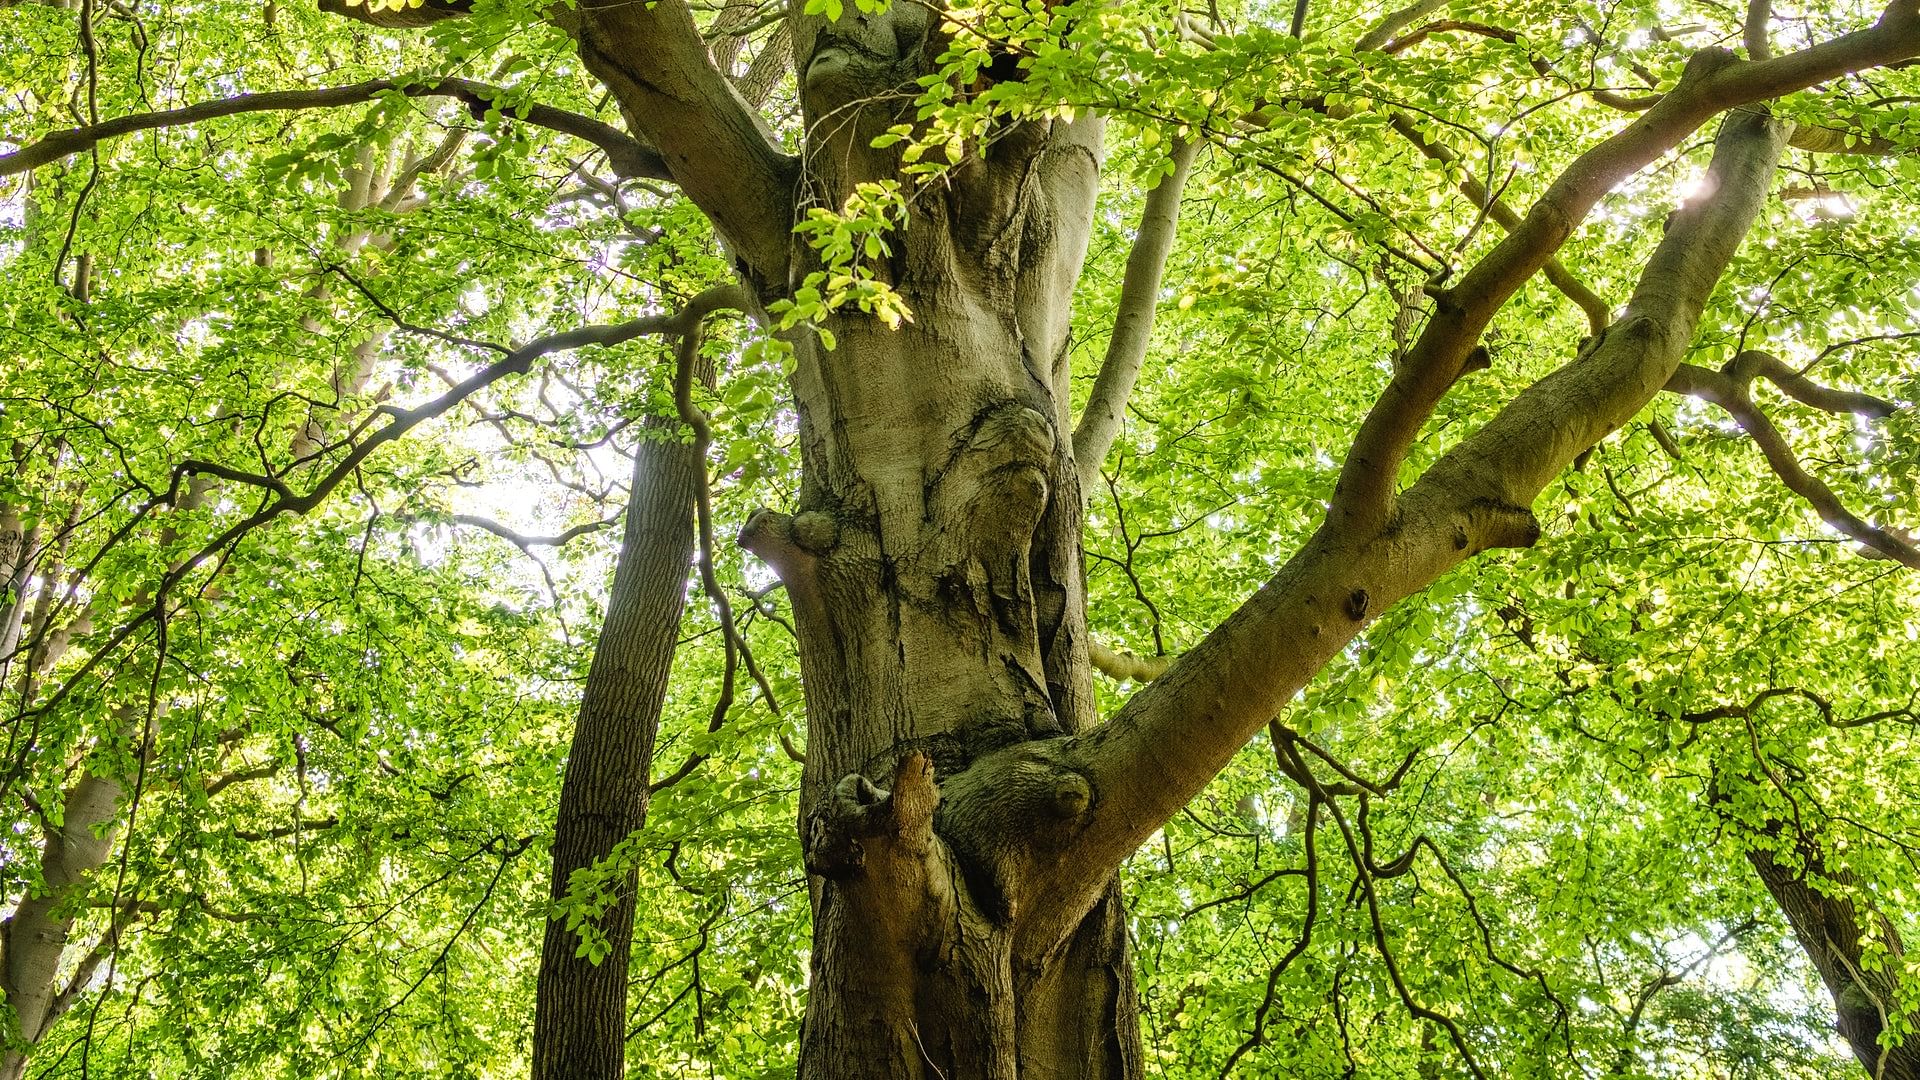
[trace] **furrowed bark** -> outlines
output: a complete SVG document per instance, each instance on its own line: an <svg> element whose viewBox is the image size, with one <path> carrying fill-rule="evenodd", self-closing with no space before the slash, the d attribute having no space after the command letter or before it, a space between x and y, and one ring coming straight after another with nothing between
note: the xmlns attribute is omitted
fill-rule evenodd
<svg viewBox="0 0 1920 1080"><path fill-rule="evenodd" d="M1623 316L1570 363L1534 385L1432 466L1399 501L1392 523L1378 530L1356 531L1333 511L1314 537L1259 592L1158 679L1133 696L1107 725L1071 740L1065 754L1088 771L1100 807L1076 847L1088 861L1118 860L1133 850L1207 783L1241 745L1376 615L1474 554L1492 547L1530 545L1540 533L1529 507L1538 492L1576 456L1641 409L1667 381L1691 341L1702 310L1735 250L1763 207L1785 141L1786 126L1756 113L1737 113L1725 122L1709 175L1712 195L1677 212ZM1094 887L1086 875L1066 868L1045 885L1063 898Z"/></svg>
<svg viewBox="0 0 1920 1080"><path fill-rule="evenodd" d="M1892 1022L1904 1019L1910 1027L1913 1018L1901 1016L1910 998L1903 991L1898 967L1904 959L1904 946L1898 931L1887 918L1853 900L1855 881L1850 873L1828 867L1824 851L1815 836L1800 835L1785 854L1758 848L1748 850L1748 860L1792 927L1794 935L1834 1000L1837 1029L1868 1076L1876 1080L1920 1080L1920 1043L1909 1033L1898 1047L1881 1045L1880 1035ZM1878 962L1868 957L1870 941L1882 955Z"/></svg>
<svg viewBox="0 0 1920 1080"><path fill-rule="evenodd" d="M1141 1059L1131 965L1112 866L1102 872L1101 905L1082 904L1060 950L1046 962L1017 963L1012 942L1030 910L1022 883L1066 854L1089 805L1087 783L1048 751L1056 738L1095 722L1085 625L1078 471L1072 450L1069 373L1062 362L1073 291L1088 240L1100 160L1101 122L1086 115L1014 123L973 145L941 180L913 193L908 220L872 268L914 312L897 330L854 310L828 317L834 350L807 335L793 342L804 484L793 514L756 514L741 539L780 573L793 605L809 710L801 805L815 916L812 978L799 1064L805 1078L1139 1077ZM882 14L791 18L809 148L805 201L836 208L859 183L901 176L898 150L873 150L873 136L913 117L907 88L940 49L938 16L921 5L894 4Z"/></svg>
<svg viewBox="0 0 1920 1080"><path fill-rule="evenodd" d="M603 626L597 640L567 760L555 828L550 898L557 903L566 896L573 873L593 866L645 823L652 757L683 610L694 545L693 509L702 463L678 433L655 424L636 449L625 528ZM600 926L609 950L598 965L575 953L580 937L558 918L547 921L538 978L533 1045L534 1080L624 1076L627 980L636 899L631 874Z"/></svg>
<svg viewBox="0 0 1920 1080"><path fill-rule="evenodd" d="M1126 265L1109 345L1072 440L1082 492L1096 488L1101 466L1118 433L1127 403L1149 348L1165 265L1177 236L1181 197L1200 142L1176 141L1170 156L1174 168L1148 193Z"/></svg>

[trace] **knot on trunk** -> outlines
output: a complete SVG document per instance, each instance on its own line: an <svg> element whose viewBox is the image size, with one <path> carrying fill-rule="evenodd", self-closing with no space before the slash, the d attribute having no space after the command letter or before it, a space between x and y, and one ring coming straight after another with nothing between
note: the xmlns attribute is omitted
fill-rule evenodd
<svg viewBox="0 0 1920 1080"><path fill-rule="evenodd" d="M1086 771L1069 758L1066 739L1047 739L1023 743L982 757L967 770L946 780L938 815L938 832L954 853L977 907L1005 923L1017 917L1029 886L1067 855L1073 841L1091 820L1099 795Z"/></svg>
<svg viewBox="0 0 1920 1080"><path fill-rule="evenodd" d="M963 447L955 454L947 470L938 479L940 501L970 504L984 516L1007 520L1024 519L1028 532L1037 520L1048 496L1048 479L1057 438L1051 421L1039 410L1017 401L1000 402L977 414Z"/></svg>
<svg viewBox="0 0 1920 1080"><path fill-rule="evenodd" d="M922 859L932 851L932 822L940 797L931 760L917 751L905 755L896 766L891 789L881 789L859 773L844 777L809 816L805 837L805 856L808 872L827 878L846 878L870 869L890 870L881 864L900 859Z"/></svg>
<svg viewBox="0 0 1920 1080"><path fill-rule="evenodd" d="M737 536L738 545L761 559L790 587L810 581L821 559L829 555L839 546L841 535L839 523L831 513L813 510L790 516L761 507L750 515Z"/></svg>
<svg viewBox="0 0 1920 1080"><path fill-rule="evenodd" d="M931 9L908 3L873 12L849 10L835 22L811 15L793 20L801 89L806 106L816 115L832 114L863 100L885 105L893 99L887 92L917 75L932 19Z"/></svg>

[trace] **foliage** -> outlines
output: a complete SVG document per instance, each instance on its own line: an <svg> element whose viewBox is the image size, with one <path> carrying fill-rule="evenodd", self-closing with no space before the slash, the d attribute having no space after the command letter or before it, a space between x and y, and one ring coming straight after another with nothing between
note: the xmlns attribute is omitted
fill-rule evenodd
<svg viewBox="0 0 1920 1080"><path fill-rule="evenodd" d="M590 146L522 120L533 101L620 123L540 5L478 0L471 17L400 35L297 6L197 1L86 8L38 4L0 6L0 128L16 147L75 124L265 90L461 75L507 88L485 108L396 90L343 108L254 113L134 134L0 182L0 502L41 560L8 597L25 631L1 656L0 911L48 891L40 848L83 775L123 783L112 857L69 896L75 1002L35 1050L33 1076L506 1076L524 1072L557 783L615 548L627 457L650 417L674 416L669 353L651 339L546 355L367 457L310 510L254 520L282 494L308 492L370 432L542 335L672 310L731 271L706 220L670 185L613 179ZM1543 496L1541 547L1471 563L1379 621L1129 867L1128 879L1154 1075L1456 1075L1465 1049L1491 1076L1831 1076L1850 1066L1822 992L1748 863L1792 816L1824 837L1833 886L1913 933L1920 584L1896 563L1870 559L1785 488L1737 425L1698 400L1666 397ZM882 137L909 167L843 208L813 208L796 230L827 268L796 286L772 333L736 321L710 341L716 532L729 537L756 506L792 504L799 470L778 337L849 303L893 324L912 316L872 272L916 199L1016 119L1093 110L1111 118L1097 232L1075 297L1074 370L1098 370L1143 195L1168 172L1170 139L1205 138L1143 379L1085 524L1095 636L1142 653L1178 654L1234 609L1314 528L1354 426L1393 369L1396 324L1432 281L1498 243L1500 231L1458 185L1476 180L1518 208L1623 117L1585 90L1670 87L1693 47L1739 41L1738 17L1718 3L1453 0L1432 16L1513 31L1437 33L1404 50L1360 56L1350 46L1382 11L1328 0L1290 37L1292 5L1222 4L1206 18L1147 4L958 7L942 71L914 88L915 119ZM636 1075L786 1075L806 990L807 894L793 828L798 772L780 740L805 741L788 606L764 568L725 544L717 568L776 700L750 693L710 732L724 659L716 613L693 588L655 773L710 756L655 800L648 824L561 906L589 955L610 892L638 872L629 1063ZM1711 368L1752 347L1903 406L1919 398L1913 72L1902 70L1828 84L1783 102L1782 114L1904 152L1794 155L1789 177L1712 304L1690 362ZM1912 408L1873 424L1760 390L1795 451L1847 505L1890 527L1920 522L1920 446ZM1535 279L1489 334L1492 366L1445 400L1410 468L1432 461L1484 413L1569 357L1587 330L1580 309ZM1560 257L1617 305L1707 151L1688 144L1610 195ZM1877 13L1847 2L1779 15L1782 47L1864 26ZM1379 790L1327 805L1287 773L1290 752L1333 785L1333 761ZM790 78L766 109L797 140ZM1008 54L1024 77L977 85ZM1456 152L1438 161L1390 121Z"/></svg>

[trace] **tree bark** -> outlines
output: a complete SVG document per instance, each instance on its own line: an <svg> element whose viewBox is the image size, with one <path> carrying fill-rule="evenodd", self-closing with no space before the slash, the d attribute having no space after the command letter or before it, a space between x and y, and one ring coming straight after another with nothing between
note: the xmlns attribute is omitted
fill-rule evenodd
<svg viewBox="0 0 1920 1080"><path fill-rule="evenodd" d="M1802 834L1785 855L1758 848L1749 850L1747 858L1791 925L1793 933L1834 1000L1836 1027L1869 1077L1879 1080L1920 1080L1920 1043L1908 1034L1898 1047L1882 1047L1881 1033L1906 1010L1899 971L1905 949L1897 929L1883 916L1856 903L1850 895L1855 884L1852 874L1828 868L1823 848L1813 836ZM1877 964L1867 957L1874 942L1884 959ZM1783 823L1782 833L1792 829Z"/></svg>
<svg viewBox="0 0 1920 1080"><path fill-rule="evenodd" d="M61 997L56 981L76 916L72 903L74 890L84 885L85 876L104 864L116 841L117 825L113 824L124 789L119 779L89 773L71 788L65 797L61 827L47 832L40 866L44 888L23 898L0 928L0 955L4 955L4 966L0 968L0 990L13 1011L21 1042L28 1048L37 1043L58 1016L53 1004ZM0 1053L0 1080L20 1080L26 1070L27 1049L16 1048Z"/></svg>
<svg viewBox="0 0 1920 1080"><path fill-rule="evenodd" d="M1359 430L1321 530L1256 596L1102 725L1091 692L1066 325L1091 221L1103 134L1097 118L1007 120L963 146L953 167L916 188L898 153L871 145L894 124L914 124L912 87L947 46L937 10L903 3L830 21L798 11L789 16L807 140L803 161L787 158L756 125L708 59L683 0L645 7L590 3L580 8L581 55L727 241L744 278L770 303L821 266L788 230L800 207L840 208L864 184L896 181L912 191L886 252L863 263L914 312L898 329L851 310L822 317L836 348L806 329L790 335L804 481L793 514L756 513L740 538L784 580L794 609L809 720L800 809L815 928L799 1073L805 1078L987 1080L1141 1076L1138 1018L1116 867L1211 779L1277 708L1384 610L1481 551L1537 541L1532 500L1573 459L1644 407L1673 374L1732 255L1764 204L1788 129L1753 109L1725 121L1704 199L1677 211L1626 312L1563 368L1520 395L1402 493L1397 482L1408 450L1450 387L1489 360L1479 340L1499 310L1558 250L1605 193L1727 110L1920 52L1920 12L1901 0L1873 27L1763 63L1703 50L1661 102L1574 162L1496 248L1436 297L1436 313Z"/></svg>
<svg viewBox="0 0 1920 1080"><path fill-rule="evenodd" d="M692 562L694 534L693 512L700 467L693 446L653 426L636 451L626 524L604 622L592 660L569 753L554 834L551 897L556 903L567 894L571 875L594 864L644 824L648 803L648 778ZM538 976L532 1072L536 1080L596 1080L623 1077L628 969L635 900L631 875L599 927L610 947L599 964L576 954L580 939L560 918L547 921Z"/></svg>

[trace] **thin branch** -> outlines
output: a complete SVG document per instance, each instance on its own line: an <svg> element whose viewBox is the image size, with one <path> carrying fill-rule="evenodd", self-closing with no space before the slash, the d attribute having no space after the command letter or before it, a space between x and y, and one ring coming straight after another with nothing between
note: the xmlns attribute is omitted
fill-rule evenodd
<svg viewBox="0 0 1920 1080"><path fill-rule="evenodd" d="M1393 129L1411 142L1429 159L1461 170L1460 189L1471 202L1509 233L1522 224L1519 215L1466 169L1458 154L1442 144L1428 139L1413 121L1403 114L1394 114L1390 122ZM1542 272L1552 285L1576 304L1587 317L1591 334L1600 335L1612 320L1612 306L1576 276L1569 272L1558 257L1545 261Z"/></svg>
<svg viewBox="0 0 1920 1080"><path fill-rule="evenodd" d="M479 528L509 542L523 551L533 547L560 547L579 537L611 527L621 521L620 516L574 526L558 534L549 536L523 535L493 520L471 515L453 515L450 520L454 523Z"/></svg>
<svg viewBox="0 0 1920 1080"><path fill-rule="evenodd" d="M674 395L681 421L693 432L693 456L697 462L696 513L698 542L697 565L704 591L716 610L725 645L722 684L707 727L709 733L721 730L733 701L736 669L743 663L760 690L769 710L778 716L779 704L734 620L731 603L718 580L714 566L715 546L711 491L706 458L711 442L711 427L704 412L692 401L692 388L702 342L704 320L711 312L725 308L746 309L744 290L729 286L709 290L690 302L679 316ZM680 783L710 756L706 752L694 752L670 775L648 785L650 795Z"/></svg>
<svg viewBox="0 0 1920 1080"><path fill-rule="evenodd" d="M1848 508L1826 483L1806 470L1772 419L1752 401L1748 385L1756 375L1765 374L1795 398L1829 411L1885 416L1893 411L1891 404L1869 396L1831 390L1811 383L1771 356L1751 352L1741 354L1720 372L1688 364L1680 364L1664 388L1669 391L1708 400L1730 414L1761 450L1770 467L1788 488L1811 505L1829 525L1875 552L1911 568L1920 569L1920 545L1893 530L1871 523Z"/></svg>
<svg viewBox="0 0 1920 1080"><path fill-rule="evenodd" d="M409 410L383 405L373 411L389 421L354 446L304 495L279 497L226 529L164 574L154 594L160 597L209 559L284 513L301 517L316 508L377 449L400 438L422 423L438 418L502 378L527 372L535 360L550 354L594 345L612 346L644 336L669 332L678 327L680 315L643 317L616 324L591 325L542 337L507 353L503 358L461 381L442 394ZM46 715L83 683L101 662L157 617L160 608L156 602L125 622L41 704L17 713L15 720ZM136 518L159 506L174 505L181 497L182 474L176 473L168 489L144 503Z"/></svg>
<svg viewBox="0 0 1920 1080"><path fill-rule="evenodd" d="M1182 195L1200 141L1175 140L1169 157L1173 167L1146 196L1139 225L1127 259L1109 345L1090 395L1073 434L1073 449L1083 492L1091 490L1121 425L1122 416L1149 347L1165 265L1176 238Z"/></svg>
<svg viewBox="0 0 1920 1080"><path fill-rule="evenodd" d="M464 79L446 78L426 81L380 79L337 87L244 94L169 110L123 116L77 128L54 132L13 153L0 155L0 176L19 173L96 146L103 141L142 131L174 127L237 114L338 107L362 103L391 92L411 97L451 97L463 102L479 115L496 106L496 100L512 91ZM503 114L588 141L606 153L610 164L620 176L673 180L662 157L629 135L598 120L542 104L516 104L503 109Z"/></svg>

